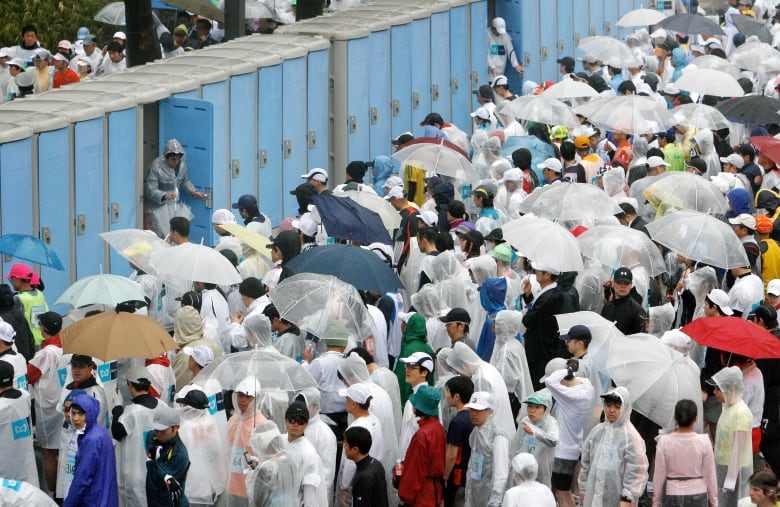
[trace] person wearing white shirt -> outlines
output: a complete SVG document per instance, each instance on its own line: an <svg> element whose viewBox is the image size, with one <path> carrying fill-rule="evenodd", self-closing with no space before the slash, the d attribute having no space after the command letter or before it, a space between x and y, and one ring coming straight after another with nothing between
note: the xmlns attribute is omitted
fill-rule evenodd
<svg viewBox="0 0 780 507"><path fill-rule="evenodd" d="M236 312L230 315L231 322L230 327L231 345L236 349L242 350L253 344L248 342L247 334L243 322L250 317L257 315L261 315L264 309L269 303L267 299L262 297L265 293L262 283L257 278L251 277L243 280L239 285L238 290L247 311L243 314Z"/></svg>
<svg viewBox="0 0 780 507"><path fill-rule="evenodd" d="M322 461L323 469L323 478L325 482L329 506L333 504L333 488L336 469L337 441L335 435L328 425L320 418L320 394L318 389L313 387L302 390L295 399L305 403L309 412L309 419L304 436L311 442Z"/></svg>
<svg viewBox="0 0 780 507"><path fill-rule="evenodd" d="M107 53L103 58L96 71L95 75L100 76L110 75L124 71L126 68L126 60L121 45L115 42L108 43Z"/></svg>
<svg viewBox="0 0 780 507"><path fill-rule="evenodd" d="M323 477L323 464L313 445L304 435L309 419L309 412L305 403L301 401L293 401L288 407L285 414L285 423L287 431L288 448L291 455L298 464L302 475L301 490L299 494L299 502L302 507L327 507L328 503L325 481Z"/></svg>
<svg viewBox="0 0 780 507"><path fill-rule="evenodd" d="M762 279L757 275L753 273L749 267L740 267L730 269L735 278L734 284L729 291L729 307L733 310L735 315L739 316L743 319L748 319L750 314L762 303L764 295L764 288Z"/></svg>
<svg viewBox="0 0 780 507"><path fill-rule="evenodd" d="M225 298L217 289L215 284L209 284L195 280L193 283L193 289L201 294L202 300L200 311L201 316L204 320L204 325L209 318L216 322L216 336L211 337L221 344L224 353L231 353L231 342L230 313L228 304Z"/></svg>
<svg viewBox="0 0 780 507"><path fill-rule="evenodd" d="M538 469L538 465L533 455L526 453L520 453L512 459L511 464L513 476L517 485L506 492L504 496L502 505L505 507L556 507L555 499L552 493L548 487L536 481Z"/></svg>
<svg viewBox="0 0 780 507"><path fill-rule="evenodd" d="M508 481L509 475L510 449L510 436L505 433L493 418L493 397L490 392L482 391L474 392L465 407L469 409L469 414L474 427L469 439L471 454L467 471L465 498L465 505L496 507L501 505Z"/></svg>
<svg viewBox="0 0 780 507"><path fill-rule="evenodd" d="M504 172L502 179L499 180L499 183L503 183L507 191L507 202L506 211L508 219L511 220L520 216L520 205L527 195L522 186L523 178L523 174L521 170L517 168L513 168Z"/></svg>

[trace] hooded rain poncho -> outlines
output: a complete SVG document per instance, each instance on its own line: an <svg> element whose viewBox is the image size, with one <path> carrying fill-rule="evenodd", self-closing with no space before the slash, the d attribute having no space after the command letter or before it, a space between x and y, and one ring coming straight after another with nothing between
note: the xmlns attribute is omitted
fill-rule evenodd
<svg viewBox="0 0 780 507"><path fill-rule="evenodd" d="M477 344L477 352L481 359L490 363L492 357L496 339L494 328L494 324L497 313L506 309L505 302L505 298L507 290L507 279L503 278L489 278L481 285L479 291L481 304L486 313L486 317Z"/></svg>
<svg viewBox="0 0 780 507"><path fill-rule="evenodd" d="M631 412L631 402L628 390L623 387L618 387L611 391L621 398L622 404L618 418L614 423L604 422L593 428L582 445L582 466L579 477L579 489L585 492L585 507L594 507L619 504L621 497L631 498L634 502L638 501L643 492L648 479L648 462L645 451L645 442L629 420Z"/></svg>
<svg viewBox="0 0 780 507"><path fill-rule="evenodd" d="M409 320L406 325L406 330L403 334L399 359L408 357L415 352L423 352L428 354L433 357L433 351L427 342L426 327L425 319L422 314L416 313L409 318ZM401 406L405 405L408 398L411 394L411 386L405 381L406 375L405 364L399 360L395 366L394 371L399 382L399 386L401 391Z"/></svg>
<svg viewBox="0 0 780 507"><path fill-rule="evenodd" d="M337 441L335 435L328 425L320 418L320 393L318 389L314 388L306 388L299 393L298 397L303 399L306 404L310 414L308 426L305 431L305 437L312 443L322 462L323 468L322 473L326 488L327 498L332 498L336 467Z"/></svg>
<svg viewBox="0 0 780 507"><path fill-rule="evenodd" d="M426 332L428 341L432 349L435 351L450 345L450 339L447 333L445 324L439 320L439 317L446 315L450 310L439 296L438 292L434 286L430 284L426 284L416 293L411 296L412 307L426 318Z"/></svg>
<svg viewBox="0 0 780 507"><path fill-rule="evenodd" d="M31 402L30 395L25 391L19 390L20 395L18 398L0 397L0 439L3 457L0 461L0 477L27 482L37 487L39 483L34 450L33 449L33 432L31 418Z"/></svg>
<svg viewBox="0 0 780 507"><path fill-rule="evenodd" d="M249 505L256 507L300 507L299 492L302 481L300 469L294 458L287 454L287 443L275 424L270 420L258 426L252 434L250 440L252 452L259 463L247 475L247 481L246 488L249 493Z"/></svg>
<svg viewBox="0 0 780 507"><path fill-rule="evenodd" d="M553 405L552 395L549 390L545 388L532 394L546 407L544 415L539 422L533 423L527 415L523 415L519 420L519 426L512 442L510 456L516 456L521 453L528 453L533 455L538 465L536 480L549 488L551 484L552 465L554 458L554 451L558 441L559 432L557 420L550 412ZM525 426L530 430L530 434L524 431Z"/></svg>
<svg viewBox="0 0 780 507"><path fill-rule="evenodd" d="M247 491L245 477L247 466L245 453L251 453L250 438L255 428L266 422L266 418L260 411L260 381L253 377L247 377L239 383L232 396L233 400L234 412L228 422L228 445L229 452L227 493L232 496L242 498L247 498ZM239 410L237 392L255 396L244 413ZM228 500L228 507L234 507L235 503Z"/></svg>
<svg viewBox="0 0 780 507"><path fill-rule="evenodd" d="M533 386L530 376L525 350L518 337L522 324L522 313L510 310L502 310L497 313L494 321L495 329L495 345L490 362L501 374L508 391L516 396L519 400L523 400L533 393Z"/></svg>

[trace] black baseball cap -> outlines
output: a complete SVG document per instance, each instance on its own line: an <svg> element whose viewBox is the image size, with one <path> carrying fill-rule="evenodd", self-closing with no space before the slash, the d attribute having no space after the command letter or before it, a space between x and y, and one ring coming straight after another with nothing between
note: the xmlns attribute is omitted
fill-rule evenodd
<svg viewBox="0 0 780 507"><path fill-rule="evenodd" d="M504 241L503 236L503 232L501 228L495 228L489 232L487 236L483 237L485 241L493 241L499 243Z"/></svg>
<svg viewBox="0 0 780 507"><path fill-rule="evenodd" d="M5 361L0 361L0 387L7 387L13 385L14 375L14 367L9 363Z"/></svg>
<svg viewBox="0 0 780 507"><path fill-rule="evenodd" d="M623 401L621 397L616 393L612 392L608 392L600 396L601 398L605 400L609 400L618 402L622 404Z"/></svg>
<svg viewBox="0 0 780 507"><path fill-rule="evenodd" d="M255 208L259 205L257 199L254 195L249 194L245 194L240 197L236 203L232 203L232 209L244 209Z"/></svg>
<svg viewBox="0 0 780 507"><path fill-rule="evenodd" d="M410 141L414 140L414 135L409 132L404 132L391 141L391 145L400 146L405 144Z"/></svg>
<svg viewBox="0 0 780 507"><path fill-rule="evenodd" d="M75 366L79 367L88 366L93 366L95 365L94 361L92 357L88 355L77 354L73 354L69 364Z"/></svg>
<svg viewBox="0 0 780 507"><path fill-rule="evenodd" d="M42 329L52 336L56 335L62 330L62 319L61 315L53 311L49 311L38 315L38 321Z"/></svg>
<svg viewBox="0 0 780 507"><path fill-rule="evenodd" d="M569 56L565 56L558 59L557 58L557 63L565 66L568 68L573 68L575 65L575 59Z"/></svg>
<svg viewBox="0 0 780 507"><path fill-rule="evenodd" d="M428 114L422 122L420 122L420 126L432 125L437 124L443 124L444 122L442 116L438 113L433 112Z"/></svg>
<svg viewBox="0 0 780 507"><path fill-rule="evenodd" d="M570 328L568 333L561 335L560 338L561 340L565 341L577 339L578 340L588 341L592 340L592 335L588 327L583 325L575 325Z"/></svg>
<svg viewBox="0 0 780 507"><path fill-rule="evenodd" d="M295 417L302 417L308 422L310 415L307 407L305 403L301 401L296 400L291 403L288 407L285 413L285 419L289 420Z"/></svg>
<svg viewBox="0 0 780 507"><path fill-rule="evenodd" d="M471 319L469 313L465 309L461 308L453 308L444 316L439 318L440 321L444 323L458 322L468 324L470 324Z"/></svg>
<svg viewBox="0 0 780 507"><path fill-rule="evenodd" d="M613 280L617 282L629 283L633 283L633 275L630 269L626 267L619 267L615 272L613 276Z"/></svg>
<svg viewBox="0 0 780 507"><path fill-rule="evenodd" d="M194 408L200 410L208 408L209 404L208 398L204 392L200 390L196 389L192 389L183 397L177 398L175 401L178 403L184 404Z"/></svg>
<svg viewBox="0 0 780 507"><path fill-rule="evenodd" d="M687 162L685 162L685 166L696 170L699 175L702 175L706 173L707 169L706 161L699 157L694 157L696 158L692 158Z"/></svg>

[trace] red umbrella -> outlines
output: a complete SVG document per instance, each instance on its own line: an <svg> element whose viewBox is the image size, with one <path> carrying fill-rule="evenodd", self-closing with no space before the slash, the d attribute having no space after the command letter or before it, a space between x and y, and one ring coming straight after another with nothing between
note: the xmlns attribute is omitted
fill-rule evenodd
<svg viewBox="0 0 780 507"><path fill-rule="evenodd" d="M780 163L780 140L777 139L771 136L753 136L748 139L755 147L760 152L763 154L773 162Z"/></svg>
<svg viewBox="0 0 780 507"><path fill-rule="evenodd" d="M754 359L768 359L773 358L780 359L780 340L760 326L750 321L735 317L706 317L697 319L682 328L681 331L687 334L697 343Z"/></svg>

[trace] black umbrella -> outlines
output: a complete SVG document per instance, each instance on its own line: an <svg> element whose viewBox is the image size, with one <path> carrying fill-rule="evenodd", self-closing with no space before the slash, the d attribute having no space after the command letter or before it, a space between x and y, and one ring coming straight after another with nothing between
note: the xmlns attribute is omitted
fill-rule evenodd
<svg viewBox="0 0 780 507"><path fill-rule="evenodd" d="M402 283L388 263L382 261L373 251L351 245L334 244L336 245L325 245L311 248L300 254L288 262L285 267L297 274L307 272L334 276L362 290L368 290L380 293L393 292L402 287Z"/></svg>
<svg viewBox="0 0 780 507"><path fill-rule="evenodd" d="M332 194L327 193L314 196L313 201L329 236L339 239L358 242L366 245L376 242L392 245L392 240L384 226L380 216L375 212L366 208L351 200L338 197Z"/></svg>
<svg viewBox="0 0 780 507"><path fill-rule="evenodd" d="M761 22L751 17L742 15L734 15L733 18L734 23L738 30L747 37L754 35L762 42L767 43L771 43L773 38L769 29Z"/></svg>
<svg viewBox="0 0 780 507"><path fill-rule="evenodd" d="M780 116L777 112L780 108L780 100L762 95L750 95L731 99L722 102L716 107L727 119L741 123L758 124L776 124L780 123Z"/></svg>
<svg viewBox="0 0 780 507"><path fill-rule="evenodd" d="M693 14L684 13L671 16L659 22L656 26L669 30L683 33L689 35L695 34L726 35L723 31L715 22L704 16Z"/></svg>

